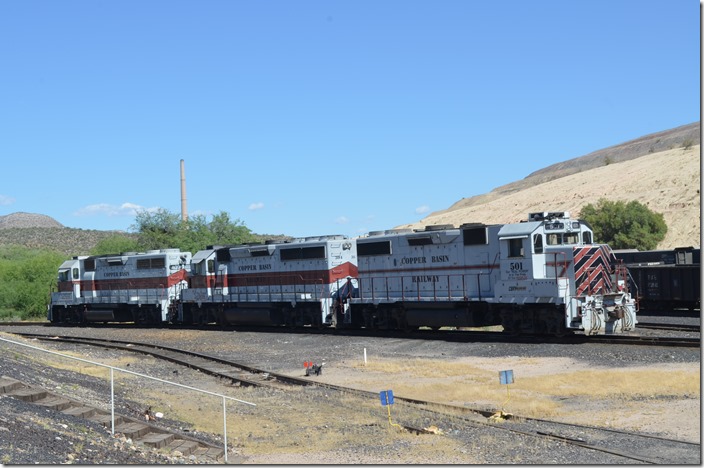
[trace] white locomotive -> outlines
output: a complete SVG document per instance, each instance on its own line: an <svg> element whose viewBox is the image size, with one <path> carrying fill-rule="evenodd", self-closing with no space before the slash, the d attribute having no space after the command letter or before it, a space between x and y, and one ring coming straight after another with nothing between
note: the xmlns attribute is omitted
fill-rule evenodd
<svg viewBox="0 0 704 468"><path fill-rule="evenodd" d="M51 303L48 310L48 319L53 322L132 322L146 324L157 324L173 320L177 311L177 306L182 290L188 287L187 276L192 253L171 249L149 251L145 253L129 253L117 255L81 256L63 262L58 271L57 291L51 293Z"/></svg>
<svg viewBox="0 0 704 468"><path fill-rule="evenodd" d="M211 323L301 326L305 325L320 326L331 324L339 314L333 314L339 289L347 287L347 278L357 275L355 242L342 235L300 238L290 242L221 247L213 247L196 253L192 261L190 288L182 292L181 318L184 323Z"/></svg>
<svg viewBox="0 0 704 468"><path fill-rule="evenodd" d="M388 231L357 239L359 294L350 299L352 311L364 326L382 328L453 327L471 327L501 324L506 332L563 334L569 330L584 330L585 334L616 333L633 329L636 323L636 305L626 289L626 270L620 267L608 246L592 244L593 232L586 223L570 218L567 212L530 213L529 222L501 225L466 224L458 228L450 226L429 226L423 231Z"/></svg>
<svg viewBox="0 0 704 468"><path fill-rule="evenodd" d="M430 226L423 230L396 230L373 232L356 240L338 235L297 239L291 242L211 247L192 255L171 248L157 253L78 258L63 264L59 272L59 292L53 294L48 318L53 321L113 321L203 323L401 329L502 325L506 333L559 334L581 329L586 334L610 334L632 330L637 323L635 302L628 291L627 271L618 262L608 246L593 244L593 232L585 222L571 218L567 212L531 213L527 222L501 225L467 224L460 226ZM142 288L134 289L140 265L148 258L162 259L155 278L141 280Z"/></svg>

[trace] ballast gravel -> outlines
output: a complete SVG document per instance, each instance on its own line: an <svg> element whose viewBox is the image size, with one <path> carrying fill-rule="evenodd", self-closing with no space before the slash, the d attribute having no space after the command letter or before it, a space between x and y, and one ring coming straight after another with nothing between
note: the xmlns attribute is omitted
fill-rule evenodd
<svg viewBox="0 0 704 468"><path fill-rule="evenodd" d="M255 410L240 405L233 408L237 416L236 438L231 435L230 463L287 464L638 464L616 455L590 450L552 439L539 439L483 424L474 425L453 416L441 421L407 408L406 418L416 426L437 426L442 428L443 436L395 436L384 416L368 415L375 423L359 422L359 402L342 398L334 402L322 387L309 387L292 395L269 389L240 391L243 400L250 398L262 402ZM0 323L0 332L44 333L157 343L217 356L274 372L290 373L292 369L300 369L302 376L304 361L326 362L326 366L335 366L336 362L363 359L363 353L400 362L421 357L433 359L524 357L536 359L559 356L597 365L620 367L700 362L700 350L622 346L490 343L463 343L408 339L314 335L303 333L262 333L223 331L193 331L110 328L4 327ZM0 464L59 464L171 464L200 463L195 457L181 456L141 446L97 424L0 395ZM0 342L0 374L28 383L53 388L70 388L74 398L103 407L109 402L109 386L104 379L80 370L47 366L39 353ZM214 391L224 384L198 372L150 358L140 358L128 364L133 371L188 385L205 385ZM259 424L258 415L285 410L301 413L300 427L270 427L270 435L260 436L253 430L247 435L248 424ZM114 359L116 351L22 340L27 343L94 360ZM222 434L197 432L186 422L166 414L160 424L216 444L222 443ZM145 409L137 393L120 394L118 410L135 416ZM335 430L340 443L316 445L316 435ZM641 449L633 445L615 448L634 454L647 449L647 439ZM268 442L279 450L262 451ZM291 450L281 450L278 444L290 443ZM320 419L319 412L329 415L331 422ZM680 460L676 463L700 463L700 460ZM250 450L255 443L260 449L255 454ZM12 335L1 334L2 338L15 339ZM512 422L511 426L518 429L520 423Z"/></svg>

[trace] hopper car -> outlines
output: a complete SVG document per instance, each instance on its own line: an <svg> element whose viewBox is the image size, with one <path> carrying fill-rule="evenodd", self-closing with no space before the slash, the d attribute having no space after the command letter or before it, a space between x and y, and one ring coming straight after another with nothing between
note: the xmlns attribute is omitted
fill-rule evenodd
<svg viewBox="0 0 704 468"><path fill-rule="evenodd" d="M668 250L634 251L614 251L615 256L623 263L630 273L631 290L638 303L639 309L649 311L670 312L676 309L700 310L701 275L700 254L700 249L692 247L681 247Z"/></svg>

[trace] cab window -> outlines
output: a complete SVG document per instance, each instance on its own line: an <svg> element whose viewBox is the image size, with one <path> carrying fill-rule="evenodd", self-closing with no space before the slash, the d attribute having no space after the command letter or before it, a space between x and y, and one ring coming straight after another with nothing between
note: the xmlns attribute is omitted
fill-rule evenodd
<svg viewBox="0 0 704 468"><path fill-rule="evenodd" d="M547 235L547 245L560 245L562 242L562 234L558 233L552 233Z"/></svg>
<svg viewBox="0 0 704 468"><path fill-rule="evenodd" d="M80 279L79 278L79 269L77 268L73 268L72 271L72 276L74 280Z"/></svg>
<svg viewBox="0 0 704 468"><path fill-rule="evenodd" d="M524 257L523 238L516 239L508 239L509 245L509 257Z"/></svg>
<svg viewBox="0 0 704 468"><path fill-rule="evenodd" d="M592 243L592 239L591 232L587 232L589 231L582 233L583 239L583 243L586 244L590 244Z"/></svg>
<svg viewBox="0 0 704 468"><path fill-rule="evenodd" d="M543 239L542 234L534 234L533 239L533 247L534 253L542 253L543 251Z"/></svg>
<svg viewBox="0 0 704 468"><path fill-rule="evenodd" d="M579 242L579 233L567 233L565 234L564 235L564 243L567 244L578 244Z"/></svg>

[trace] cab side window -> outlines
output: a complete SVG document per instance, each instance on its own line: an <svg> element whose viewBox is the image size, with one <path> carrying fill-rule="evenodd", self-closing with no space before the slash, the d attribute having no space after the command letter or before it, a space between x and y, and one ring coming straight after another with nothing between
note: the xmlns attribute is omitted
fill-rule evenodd
<svg viewBox="0 0 704 468"><path fill-rule="evenodd" d="M80 279L79 278L79 269L77 268L73 268L72 271L72 276L74 280Z"/></svg>
<svg viewBox="0 0 704 468"><path fill-rule="evenodd" d="M508 239L509 245L509 257L524 257L523 238L516 239Z"/></svg>
<svg viewBox="0 0 704 468"><path fill-rule="evenodd" d="M533 239L533 249L534 253L543 253L543 238L542 234L534 234Z"/></svg>

